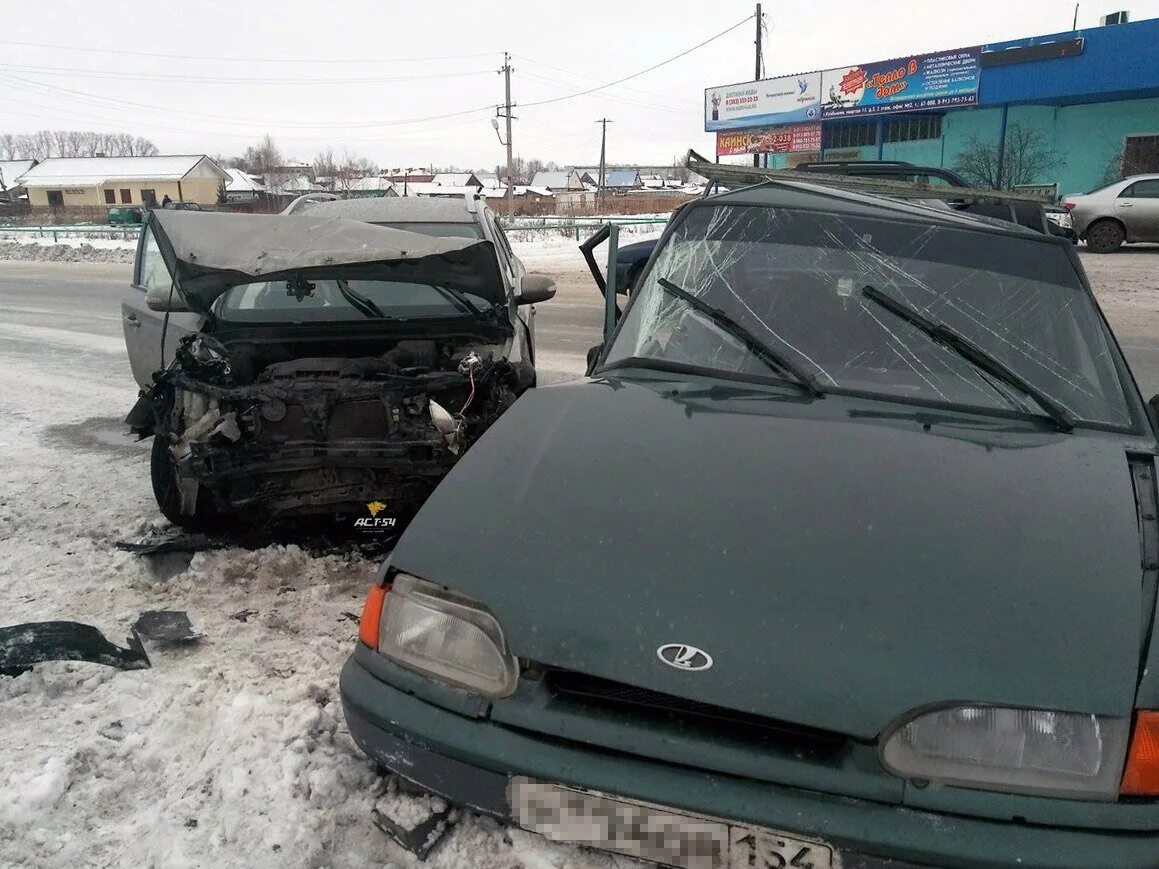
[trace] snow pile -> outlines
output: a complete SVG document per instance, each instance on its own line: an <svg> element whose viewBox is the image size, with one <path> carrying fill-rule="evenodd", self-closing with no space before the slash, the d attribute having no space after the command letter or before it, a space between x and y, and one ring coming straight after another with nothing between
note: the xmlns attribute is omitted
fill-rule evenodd
<svg viewBox="0 0 1159 869"><path fill-rule="evenodd" d="M22 243L14 241L0 241L0 260L133 263L135 242L128 246L115 240L105 240L109 246L102 245L98 247L91 243L68 240L58 243L52 243L42 239L38 239L31 243Z"/></svg>
<svg viewBox="0 0 1159 869"><path fill-rule="evenodd" d="M153 669L123 672L85 663L52 662L14 678L0 676L0 867L416 866L417 862L373 825L372 810L376 804L403 818L428 810L427 801L401 793L356 750L347 730L338 699L338 674L356 639L358 612L378 565L351 551L317 556L295 545L142 558L118 550L114 544L161 528L148 479L148 445L124 437L121 419L137 395L122 345L94 318L89 333L6 323L0 354L0 522L0 607L4 624L57 619L87 621L120 645L140 612L156 609L186 610L203 640L182 648L147 646ZM626 865L604 856L557 844L468 813L427 860L430 867L565 867Z"/></svg>

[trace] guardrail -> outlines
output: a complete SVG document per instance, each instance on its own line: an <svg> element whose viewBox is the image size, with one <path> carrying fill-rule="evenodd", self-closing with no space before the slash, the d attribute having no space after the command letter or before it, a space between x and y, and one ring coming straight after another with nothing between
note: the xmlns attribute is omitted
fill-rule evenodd
<svg viewBox="0 0 1159 869"><path fill-rule="evenodd" d="M88 238L134 240L139 236L140 225L59 225L37 226L10 226L0 225L0 237L13 237L52 238L54 243L63 238Z"/></svg>
<svg viewBox="0 0 1159 869"><path fill-rule="evenodd" d="M500 218L501 224L505 230L516 231L539 230L573 231L577 242L581 239L581 230L594 231L608 222L617 226L662 225L668 223L669 217L643 217L608 215L609 216L585 217L566 219L549 217L541 218L524 217Z"/></svg>
<svg viewBox="0 0 1159 869"><path fill-rule="evenodd" d="M514 231L572 231L579 242L582 230L593 231L608 222L618 226L663 225L668 222L668 217L607 215L603 216L569 218L553 217L527 217L499 218L504 229ZM12 226L0 225L0 236L26 236L44 238L51 237L55 243L61 238L78 237L82 238L135 239L140 233L140 224L111 225L83 224L79 225Z"/></svg>

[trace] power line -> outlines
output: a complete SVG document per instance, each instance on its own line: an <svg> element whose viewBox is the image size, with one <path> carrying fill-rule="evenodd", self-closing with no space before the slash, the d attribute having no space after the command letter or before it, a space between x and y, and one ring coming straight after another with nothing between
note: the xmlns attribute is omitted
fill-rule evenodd
<svg viewBox="0 0 1159 869"><path fill-rule="evenodd" d="M655 101L651 102L610 92L602 95L604 99L609 99L626 104L656 111L660 111L673 114L685 114L692 116L699 117L700 113L687 108L679 108L663 104ZM533 82L557 86L559 82L531 73L524 72L521 76ZM529 103L523 105L533 105Z"/></svg>
<svg viewBox="0 0 1159 869"><path fill-rule="evenodd" d="M657 63L647 68L613 81L585 90L554 98L522 104L524 108L532 106L543 105L562 101L593 93L623 83L653 71L677 60L735 30L753 19L754 15L750 15L721 32L663 61Z"/></svg>
<svg viewBox="0 0 1159 869"><path fill-rule="evenodd" d="M590 81L600 81L598 78L549 64L521 55L515 56L531 63L559 73ZM664 100L674 102L680 102L679 98L634 87L623 86L621 89L647 98ZM693 105L699 101L693 100L688 102Z"/></svg>
<svg viewBox="0 0 1159 869"><path fill-rule="evenodd" d="M440 120L447 117L477 113L491 108L486 106L462 112L416 119L376 121L291 122L258 118L247 118L199 113L131 101L35 81L0 72L0 80L16 81L25 84L25 90L32 88L65 94L62 98L75 102L87 104L95 101L98 105L105 104L112 108L126 107L143 109L152 112L160 112L184 118L197 118L216 123L229 124L251 124L277 127L325 130L366 129L383 126L394 126L407 123L420 123L427 120Z"/></svg>
<svg viewBox="0 0 1159 869"><path fill-rule="evenodd" d="M62 99L84 103L95 101L98 107L117 109L123 105L153 111L159 111L186 117L201 118L215 123L232 124L240 123L253 125L324 130L367 129L415 124L474 114L491 110L491 106L487 105L461 111L422 117L369 122L317 124L272 121L258 118L242 118L208 115L182 111L173 111L160 106L154 106L32 81L17 76L0 74L0 80L13 80L23 83L25 91L32 93L59 92L66 94Z"/></svg>
<svg viewBox="0 0 1159 869"><path fill-rule="evenodd" d="M494 56L495 52L419 57L386 58L378 57L370 59L340 58L230 57L145 52L84 46L51 44L5 40L0 40L0 44L27 47L128 56L158 58L166 60L176 59L202 61L252 63L268 64L273 63L300 63L317 64L321 63L352 64L438 61Z"/></svg>
<svg viewBox="0 0 1159 869"><path fill-rule="evenodd" d="M271 78L204 76L180 74L124 72L78 68L5 64L5 69L19 71L29 74L160 82L183 82L201 84L288 84L293 85L316 84L377 84L395 82L407 82L453 78L490 74L492 70L475 70L417 75L349 78L311 78L285 77Z"/></svg>

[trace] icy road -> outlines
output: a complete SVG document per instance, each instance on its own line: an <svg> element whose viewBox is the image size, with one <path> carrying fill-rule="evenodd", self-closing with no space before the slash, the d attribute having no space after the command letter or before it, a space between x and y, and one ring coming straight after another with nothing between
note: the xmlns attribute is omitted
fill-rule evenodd
<svg viewBox="0 0 1159 869"><path fill-rule="evenodd" d="M184 650L152 651L153 669L125 673L86 664L47 663L20 677L0 679L0 866L345 866L414 865L370 823L371 807L379 800L414 809L368 766L347 735L337 698L337 673L357 634L356 616L376 565L355 556L314 557L293 546L144 559L118 551L113 544L160 525L149 486L147 443L135 444L123 436L120 421L137 394L123 349L119 304L130 270L122 264L0 263L0 623L69 618L94 623L119 644L140 612L151 609L186 609L205 640ZM538 308L537 327L543 382L578 376L601 321L599 298L571 241L519 245L528 268L551 272L560 283L559 296ZM1084 259L1146 396L1159 392L1159 248ZM631 862L554 844L485 819L468 818L428 861L437 866L531 867L623 866Z"/></svg>

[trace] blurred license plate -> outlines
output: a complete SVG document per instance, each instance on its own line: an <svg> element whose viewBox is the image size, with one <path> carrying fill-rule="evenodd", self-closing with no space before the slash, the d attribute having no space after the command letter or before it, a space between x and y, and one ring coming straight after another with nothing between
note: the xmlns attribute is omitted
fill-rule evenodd
<svg viewBox="0 0 1159 869"><path fill-rule="evenodd" d="M820 842L805 840L773 830L737 825L714 819L688 815L657 806L636 803L517 777L511 783L511 803L519 826L553 840L577 843L687 869L781 869L786 866L801 869L837 869L832 847Z"/></svg>

